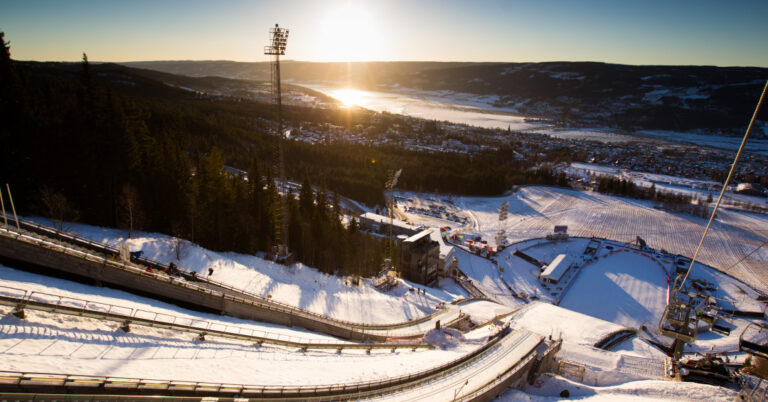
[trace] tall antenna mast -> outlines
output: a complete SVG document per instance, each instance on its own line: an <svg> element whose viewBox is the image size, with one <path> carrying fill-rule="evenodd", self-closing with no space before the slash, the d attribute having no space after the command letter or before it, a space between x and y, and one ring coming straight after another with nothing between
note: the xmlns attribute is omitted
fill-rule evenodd
<svg viewBox="0 0 768 402"><path fill-rule="evenodd" d="M284 139L281 104L280 56L285 54L289 32L287 28L282 28L277 23L270 31L270 44L264 47L264 55L274 56L271 66L271 77L273 101L276 105L277 109L277 122L278 150L275 160L277 175L277 182L283 182L285 178L284 155ZM277 261L285 261L289 255L288 250L288 234L287 207L285 197L281 197L278 190L277 195L280 199L280 209L277 215L278 224L276 226L276 241L277 245L274 254Z"/></svg>

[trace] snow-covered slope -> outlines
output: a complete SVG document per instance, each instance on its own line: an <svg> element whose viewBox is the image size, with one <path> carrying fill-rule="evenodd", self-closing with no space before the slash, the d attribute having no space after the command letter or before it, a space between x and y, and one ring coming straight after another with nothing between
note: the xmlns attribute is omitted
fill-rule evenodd
<svg viewBox="0 0 768 402"><path fill-rule="evenodd" d="M442 289L426 288L426 293L408 291L412 287L424 288L404 281L397 287L386 293L381 292L371 285L369 280L362 281L360 285L354 285L346 278L324 274L313 268L298 264L287 267L258 257L234 253L220 253L211 251L185 241L180 243L170 236L153 233L136 233L133 238L127 239L125 230L103 228L71 223L68 228L84 238L116 246L123 240L129 245L131 251L142 251L145 256L165 263L174 262L183 268L207 276L212 269L212 279L270 299L338 319L354 322L375 324L397 323L423 317L437 311L436 306L442 302L450 302L461 297L462 293L454 294Z"/></svg>
<svg viewBox="0 0 768 402"><path fill-rule="evenodd" d="M651 202L642 201L596 193L546 187L524 187L510 196L491 198L466 197L456 199L465 209L470 211L477 221L475 231L491 242L500 228L504 228L511 242L543 237L552 232L554 225L567 225L570 236L587 237L594 236L624 242L634 242L637 235L645 239L650 247L686 256L694 252L706 225L706 219L654 209ZM768 251L765 247L746 257L768 239L768 216L728 210L723 210L713 224L699 256L699 261L722 270L760 290L768 293ZM498 208L504 200L509 202L509 218L500 226L498 219Z"/></svg>
<svg viewBox="0 0 768 402"><path fill-rule="evenodd" d="M323 384L373 380L421 370L445 363L478 346L475 342L462 343L449 350L415 351L397 349L396 353L385 351L372 351L370 355L361 350L338 353L334 350L305 352L267 345L257 346L249 342L212 338L202 341L197 340L194 334L132 325L130 334L119 329L120 323L27 310L27 318L22 320L10 314L12 307L0 306L0 350L3 356L0 370L12 371L80 374L245 384L296 385ZM330 337L295 329L196 312L120 291L86 285L29 273L0 266L0 292L6 287L12 287L119 305L129 308L201 319L265 331L283 338L340 341Z"/></svg>

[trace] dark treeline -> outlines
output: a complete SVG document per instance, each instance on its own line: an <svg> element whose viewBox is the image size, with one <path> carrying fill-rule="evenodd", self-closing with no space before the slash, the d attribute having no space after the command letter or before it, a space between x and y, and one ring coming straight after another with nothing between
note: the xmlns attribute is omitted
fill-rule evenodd
<svg viewBox="0 0 768 402"><path fill-rule="evenodd" d="M272 124L272 107L252 101L207 98L153 81L118 65L91 65L84 54L82 64L12 62L9 45L2 38L0 61L0 179L11 184L17 209L23 214L40 214L58 221L77 220L91 224L161 232L188 239L211 249L252 253L269 250L278 240L275 228L279 199L274 181L273 155L276 145ZM378 147L347 143L316 145L291 140L286 143L286 172L289 179L323 183L311 208L306 194L289 200L289 243L298 260L328 272L370 273L377 268L384 252L380 241L360 234L355 226L342 228L333 200L336 193L373 205L383 204L383 186L389 170L403 168L400 189L480 195L498 195L515 184L557 184L561 180L546 169L530 170L527 164L514 160L511 148L470 156L455 154L431 154L392 147ZM284 113L289 125L298 126L299 122L328 123L349 127L367 122L372 112L361 110L320 110L288 106ZM248 171L248 180L224 170L225 165Z"/></svg>
<svg viewBox="0 0 768 402"><path fill-rule="evenodd" d="M709 217L709 210L707 206L712 200L711 198L705 201L698 200L694 203L694 199L690 196L674 192L657 191L654 183L650 188L640 188L633 181L611 177L600 177L598 180L598 192L625 196L638 199L653 200L666 209L676 212L681 212L700 217Z"/></svg>

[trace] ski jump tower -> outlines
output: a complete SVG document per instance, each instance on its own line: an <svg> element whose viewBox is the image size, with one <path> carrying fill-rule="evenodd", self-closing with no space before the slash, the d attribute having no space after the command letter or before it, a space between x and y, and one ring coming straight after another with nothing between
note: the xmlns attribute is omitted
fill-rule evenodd
<svg viewBox="0 0 768 402"><path fill-rule="evenodd" d="M274 160L275 165L276 181L279 183L285 181L284 151L285 136L283 130L281 103L280 57L285 54L289 30L285 28L281 28L277 23L270 31L270 44L264 47L264 55L273 56L273 60L271 64L271 82L273 102L276 106L277 114L277 125L278 147ZM287 207L285 197L281 197L278 190L277 195L280 200L280 208L277 214L276 236L275 243L277 244L273 253L276 261L283 262L287 262L289 256L288 247L288 226Z"/></svg>

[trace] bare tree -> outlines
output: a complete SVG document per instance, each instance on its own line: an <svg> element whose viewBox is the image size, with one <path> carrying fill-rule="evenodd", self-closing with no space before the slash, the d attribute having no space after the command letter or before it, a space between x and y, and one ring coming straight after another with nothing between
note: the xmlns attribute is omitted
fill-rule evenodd
<svg viewBox="0 0 768 402"><path fill-rule="evenodd" d="M124 184L121 190L121 194L118 200L118 207L120 220L128 227L128 238L132 238L132 233L135 228L141 227L143 216L139 207L139 198L138 193L132 185L128 184Z"/></svg>
<svg viewBox="0 0 768 402"><path fill-rule="evenodd" d="M176 258L177 263L181 263L182 258L186 257L187 253L190 246L190 242L178 237L174 237L172 241L173 246L172 247L174 253Z"/></svg>
<svg viewBox="0 0 768 402"><path fill-rule="evenodd" d="M48 217L53 220L58 231L63 231L63 224L66 220L73 221L79 219L79 213L68 201L62 193L56 191L49 187L44 185L40 191L40 201Z"/></svg>

